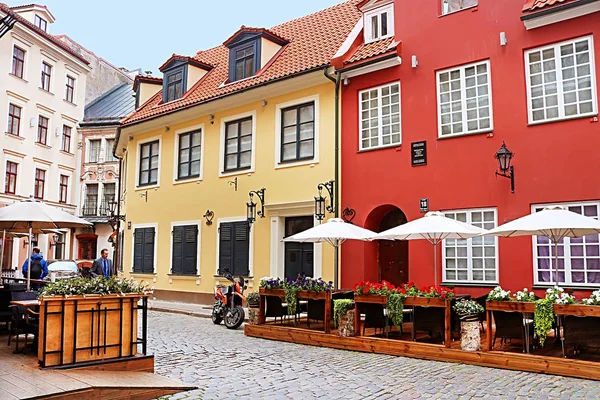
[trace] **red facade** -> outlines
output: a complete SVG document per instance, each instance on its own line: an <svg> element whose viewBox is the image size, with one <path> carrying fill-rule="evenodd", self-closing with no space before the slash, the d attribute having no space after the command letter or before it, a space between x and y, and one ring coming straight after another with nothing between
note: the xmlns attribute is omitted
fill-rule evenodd
<svg viewBox="0 0 600 400"><path fill-rule="evenodd" d="M356 209L354 223L374 231L381 231L402 222L404 216L409 221L422 217L419 207L421 198L429 198L429 211L441 211L482 209L494 211L497 226L532 212L533 205L571 203L586 203L590 215L600 207L600 124L597 117L597 98L600 67L600 13L596 12L529 30L521 19L525 0L479 0L478 6L442 16L440 1L395 1L395 36L402 59L402 65L351 77L342 87L342 206ZM595 115L537 124L529 124L526 60L528 50L590 35L595 61L590 64L596 75L591 81ZM488 132L439 138L438 133L438 71L489 59L493 128ZM423 239L407 243L347 242L342 246L341 285L347 288L362 280L394 279L428 285L434 282L432 245ZM458 291L480 296L498 283L513 292L534 286L534 250L544 257L548 248L536 248L531 237L499 238L496 247L497 276L485 283L448 280L442 273L443 257L441 245L437 250L439 282L456 285ZM361 90L400 81L401 125L401 145L360 151L361 119L359 108ZM600 266L596 258L599 247L593 238L582 243L574 242L568 250L574 259L568 261L574 284L566 287L580 288L600 287L600 277L589 271ZM499 164L493 157L504 141L514 154L515 192L511 193L509 180L494 176ZM427 165L411 167L411 142L427 141ZM581 282L581 258L575 260L584 247L586 278ZM504 33L508 41L504 47L500 43L500 32ZM414 69L410 61L414 54L419 65ZM475 250L468 251L471 266ZM541 287L544 277L537 277ZM456 247L447 254L456 254Z"/></svg>

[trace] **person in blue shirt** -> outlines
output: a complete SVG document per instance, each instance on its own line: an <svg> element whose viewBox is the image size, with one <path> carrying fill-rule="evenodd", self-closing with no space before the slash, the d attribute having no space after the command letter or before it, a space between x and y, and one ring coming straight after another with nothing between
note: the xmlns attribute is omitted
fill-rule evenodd
<svg viewBox="0 0 600 400"><path fill-rule="evenodd" d="M30 279L42 279L48 275L48 266L46 261L44 260L39 248L33 248L32 254L30 259L25 261L22 267L23 276L27 278L30 261L31 263Z"/></svg>
<svg viewBox="0 0 600 400"><path fill-rule="evenodd" d="M94 261L90 272L92 276L103 276L107 278L111 277L113 274L113 266L112 261L108 257L108 249L101 249L101 257Z"/></svg>

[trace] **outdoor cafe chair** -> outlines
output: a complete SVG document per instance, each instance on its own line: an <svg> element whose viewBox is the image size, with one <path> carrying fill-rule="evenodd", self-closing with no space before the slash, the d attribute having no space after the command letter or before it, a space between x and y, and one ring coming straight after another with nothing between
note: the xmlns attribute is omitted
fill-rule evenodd
<svg viewBox="0 0 600 400"><path fill-rule="evenodd" d="M364 336L366 328L374 328L376 334L378 329L387 336L388 334L388 317L384 311L384 305L380 304L364 304L361 306L361 310L365 315L363 326L363 336Z"/></svg>
<svg viewBox="0 0 600 400"><path fill-rule="evenodd" d="M507 340L521 339L523 352L529 352L528 346L525 345L527 341L532 342L534 330L533 327L533 320L524 317L523 313L519 312L512 312L498 311L494 310L492 313L496 329L494 334L492 348L494 347L497 337L501 338L501 345L506 344ZM526 337L526 331L527 333L529 337Z"/></svg>
<svg viewBox="0 0 600 400"><path fill-rule="evenodd" d="M600 338L597 333L600 332L600 318L596 317L584 317L569 315L564 317L563 322L563 331L565 346L563 349L563 356L566 356L565 348L573 345L575 354L580 354L582 348L591 347L600 347Z"/></svg>
<svg viewBox="0 0 600 400"><path fill-rule="evenodd" d="M23 306L12 306L12 319L10 325L8 339L8 345L10 346L12 337L16 335L16 353L19 349L19 338L21 334L25 334L25 350L27 346L27 339L30 334L34 336L34 344L37 338L39 327L39 314ZM37 299L37 292L29 291L31 292L11 292L11 300L14 301L33 300Z"/></svg>
<svg viewBox="0 0 600 400"><path fill-rule="evenodd" d="M266 296L266 301L265 318L274 317L276 322L279 317L283 325L283 319L288 316L288 306L284 304L281 298L277 296Z"/></svg>

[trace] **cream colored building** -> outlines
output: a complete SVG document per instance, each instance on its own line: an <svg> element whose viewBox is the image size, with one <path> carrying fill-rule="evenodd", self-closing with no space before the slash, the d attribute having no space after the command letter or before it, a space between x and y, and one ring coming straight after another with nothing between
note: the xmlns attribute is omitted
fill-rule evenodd
<svg viewBox="0 0 600 400"><path fill-rule="evenodd" d="M0 207L32 196L73 214L77 214L80 194L79 185L81 151L77 131L78 122L83 119L86 77L90 70L87 61L51 34L54 17L46 7L37 5L9 7L0 2L0 19L11 12L18 22L0 40L0 126L4 130L0 137ZM33 239L47 259L72 257L73 240L71 231L66 231L60 236L58 245L54 243L53 235L41 235ZM21 266L26 257L25 239L14 239L11 252L7 243L3 268Z"/></svg>

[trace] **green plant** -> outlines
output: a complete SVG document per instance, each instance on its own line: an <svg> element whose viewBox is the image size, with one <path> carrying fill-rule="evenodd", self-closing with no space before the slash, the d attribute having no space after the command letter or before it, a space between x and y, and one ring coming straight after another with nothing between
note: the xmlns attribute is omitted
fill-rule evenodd
<svg viewBox="0 0 600 400"><path fill-rule="evenodd" d="M518 291L514 296L516 301L527 302L532 302L536 301L535 295L533 291L529 292L528 288L524 288L523 291Z"/></svg>
<svg viewBox="0 0 600 400"><path fill-rule="evenodd" d="M113 277L109 278L99 276L90 279L86 278L75 278L62 280L44 285L38 293L38 297L47 296L61 296L90 295L102 295L117 294L121 295L128 294L150 294L154 291L147 284L136 281L132 279L126 279Z"/></svg>
<svg viewBox="0 0 600 400"><path fill-rule="evenodd" d="M354 307L353 301L349 299L338 299L334 301L334 322L336 327L338 327L340 322L343 315Z"/></svg>
<svg viewBox="0 0 600 400"><path fill-rule="evenodd" d="M387 293L387 308L392 324L400 330L402 326L403 320L403 305L404 295L397 293Z"/></svg>
<svg viewBox="0 0 600 400"><path fill-rule="evenodd" d="M504 301L509 301L513 300L511 296L511 291L506 291L501 288L501 286L496 286L493 290L492 289L488 295L487 300Z"/></svg>
<svg viewBox="0 0 600 400"><path fill-rule="evenodd" d="M592 292L591 296L582 300L583 304L590 305L600 305L600 290L595 290L597 291Z"/></svg>
<svg viewBox="0 0 600 400"><path fill-rule="evenodd" d="M259 302L260 300L260 293L258 292L250 292L246 297L246 299L249 304L251 303L255 304Z"/></svg>
<svg viewBox="0 0 600 400"><path fill-rule="evenodd" d="M484 312L484 308L480 304L473 300L468 300L462 299L454 304L453 308L461 319L465 319L466 317L475 316Z"/></svg>
<svg viewBox="0 0 600 400"><path fill-rule="evenodd" d="M545 299L541 299L536 301L534 313L534 323L535 329L534 333L535 337L539 339L540 345L543 347L545 340L547 336L547 332L552 329L552 325L554 321L553 301L547 298Z"/></svg>
<svg viewBox="0 0 600 400"><path fill-rule="evenodd" d="M555 287L547 289L546 294L546 298L552 302L558 304L575 304L575 297L570 294L570 291L566 291L561 287L555 286Z"/></svg>
<svg viewBox="0 0 600 400"><path fill-rule="evenodd" d="M288 314L294 315L296 314L297 304L297 294L299 290L300 292L300 288L295 287L291 286L285 286L285 301L287 304L288 310Z"/></svg>

